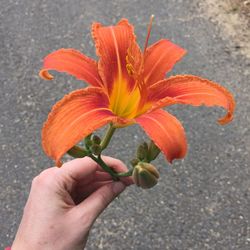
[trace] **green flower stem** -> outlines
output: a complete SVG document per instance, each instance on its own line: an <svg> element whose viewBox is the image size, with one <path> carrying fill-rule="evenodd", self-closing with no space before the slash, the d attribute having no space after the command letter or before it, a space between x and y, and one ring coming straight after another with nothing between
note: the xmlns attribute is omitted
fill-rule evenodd
<svg viewBox="0 0 250 250"><path fill-rule="evenodd" d="M115 131L115 127L111 124L110 123L108 130L107 130L105 135L100 144L102 150L104 150L108 145L111 139L111 138Z"/></svg>
<svg viewBox="0 0 250 250"><path fill-rule="evenodd" d="M89 157L96 162L99 166L103 168L103 170L109 173L112 177L114 181L117 181L118 179L115 174L115 173L110 167L106 165L104 161L102 160L100 155L97 157L92 154L90 154Z"/></svg>
<svg viewBox="0 0 250 250"><path fill-rule="evenodd" d="M114 181L118 181L119 179L119 177L127 177L132 175L133 169L130 169L129 171L121 173L116 173L113 169L106 165L106 164L102 159L100 155L97 157L92 154L90 154L89 157L95 161L95 162L99 164L98 165L102 167L104 171L108 172L112 177Z"/></svg>
<svg viewBox="0 0 250 250"><path fill-rule="evenodd" d="M118 177L128 177L132 175L133 171L133 169L130 169L129 171L121 173L116 173L114 174Z"/></svg>
<svg viewBox="0 0 250 250"><path fill-rule="evenodd" d="M114 181L118 181L119 179L119 177L127 177L132 175L133 169L130 169L129 171L121 173L117 173L104 162L101 157L101 152L97 154L99 155L95 157L95 153L91 152L91 149L87 150L78 146L73 146L67 153L70 155L75 158L82 158L86 156L88 156L93 160L105 171L109 173L112 177ZM111 124L110 124L108 129L105 134L100 144L101 150L101 151L105 149L108 145L115 131L115 127ZM89 138L87 137L85 140L86 140Z"/></svg>

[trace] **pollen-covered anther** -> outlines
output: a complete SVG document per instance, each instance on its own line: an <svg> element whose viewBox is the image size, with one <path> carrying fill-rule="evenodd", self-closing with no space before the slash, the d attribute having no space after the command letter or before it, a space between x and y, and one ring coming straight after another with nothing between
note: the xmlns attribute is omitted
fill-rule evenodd
<svg viewBox="0 0 250 250"><path fill-rule="evenodd" d="M135 72L132 65L130 64L126 64L126 68L129 75L132 76L133 76Z"/></svg>

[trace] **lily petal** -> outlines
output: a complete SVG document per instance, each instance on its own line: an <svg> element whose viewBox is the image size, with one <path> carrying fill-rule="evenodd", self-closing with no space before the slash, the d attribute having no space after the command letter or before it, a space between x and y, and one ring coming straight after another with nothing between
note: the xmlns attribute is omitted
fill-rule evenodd
<svg viewBox="0 0 250 250"><path fill-rule="evenodd" d="M78 79L85 81L93 86L102 86L102 82L100 77L98 73L98 69L97 64L95 61L76 50L72 49L60 49L53 52L44 58L44 62L43 69L41 70L39 75L46 80L53 80L53 75L49 74L48 70L55 70L61 72L65 72L72 75Z"/></svg>
<svg viewBox="0 0 250 250"><path fill-rule="evenodd" d="M178 103L179 104L189 104L195 106L205 105L208 106L219 106L224 108L227 110L227 114L217 121L222 125L229 122L233 119L233 115L235 107L235 102L233 97L231 93L225 88L214 82L196 76L190 75L179 75L161 81L157 83L150 87L150 91L149 101L155 103L152 109L156 109L165 106Z"/></svg>
<svg viewBox="0 0 250 250"><path fill-rule="evenodd" d="M42 134L42 142L43 148L46 154L56 161L56 165L60 165L60 158L71 148L83 138L97 129L109 122L116 121L118 119L108 108L108 99L106 95L102 93L102 90L97 88L87 88L74 91L67 95L55 104L46 122L43 127Z"/></svg>
<svg viewBox="0 0 250 250"><path fill-rule="evenodd" d="M145 57L144 72L144 78L147 83L148 86L153 84L165 78L165 74L171 70L177 62L178 61L186 54L186 50L185 50L177 45L165 39L162 39L150 46L146 51Z"/></svg>
<svg viewBox="0 0 250 250"><path fill-rule="evenodd" d="M92 26L92 35L95 42L97 55L100 57L99 64L98 62L99 73L110 95L114 84L123 84L124 80L128 82L128 86L134 84L133 78L129 76L126 66L126 58L128 49L131 43L135 41L134 29L132 25L126 19L122 19L116 26L111 26L105 27L98 23L94 23Z"/></svg>
<svg viewBox="0 0 250 250"><path fill-rule="evenodd" d="M143 128L148 135L160 149L164 154L170 163L175 159L182 158L186 155L187 149L187 144L184 129L178 119L173 116L167 112L160 110L156 110L149 113L147 113L135 119L138 124Z"/></svg>

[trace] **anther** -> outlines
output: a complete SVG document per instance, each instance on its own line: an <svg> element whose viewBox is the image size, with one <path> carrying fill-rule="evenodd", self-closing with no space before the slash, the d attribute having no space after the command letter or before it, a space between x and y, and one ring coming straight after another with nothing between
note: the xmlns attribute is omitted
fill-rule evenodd
<svg viewBox="0 0 250 250"><path fill-rule="evenodd" d="M126 64L126 68L129 75L132 76L134 74L134 70L131 64Z"/></svg>

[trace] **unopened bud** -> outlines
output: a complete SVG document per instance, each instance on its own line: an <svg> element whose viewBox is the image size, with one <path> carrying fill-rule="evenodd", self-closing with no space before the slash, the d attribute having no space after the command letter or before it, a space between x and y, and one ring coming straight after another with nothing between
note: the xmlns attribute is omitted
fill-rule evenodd
<svg viewBox="0 0 250 250"><path fill-rule="evenodd" d="M86 156L87 156L87 152L82 148L78 146L74 146L69 150L66 152L71 156L75 158L82 158Z"/></svg>
<svg viewBox="0 0 250 250"><path fill-rule="evenodd" d="M100 154L102 149L101 150L101 146L97 144L93 144L90 148L91 152L96 155L99 155Z"/></svg>
<svg viewBox="0 0 250 250"><path fill-rule="evenodd" d="M100 144L101 142L101 138L99 136L95 135L93 135L92 140L93 143L96 144Z"/></svg>
<svg viewBox="0 0 250 250"><path fill-rule="evenodd" d="M148 157L150 162L151 161L155 160L158 155L159 155L160 151L160 150L155 144L153 141L151 141L149 147L149 152Z"/></svg>
<svg viewBox="0 0 250 250"><path fill-rule="evenodd" d="M91 147L92 143L91 138L92 134L90 134L86 137L85 138L84 140L86 148L89 149Z"/></svg>
<svg viewBox="0 0 250 250"><path fill-rule="evenodd" d="M147 189L152 187L156 185L158 181L159 176L159 172L157 170L152 164L143 162L139 162L134 168L132 176L135 184L140 187L144 189Z"/></svg>
<svg viewBox="0 0 250 250"><path fill-rule="evenodd" d="M137 149L137 158L141 160L143 160L147 158L148 150L148 146L146 142L145 142L141 144L140 144Z"/></svg>

